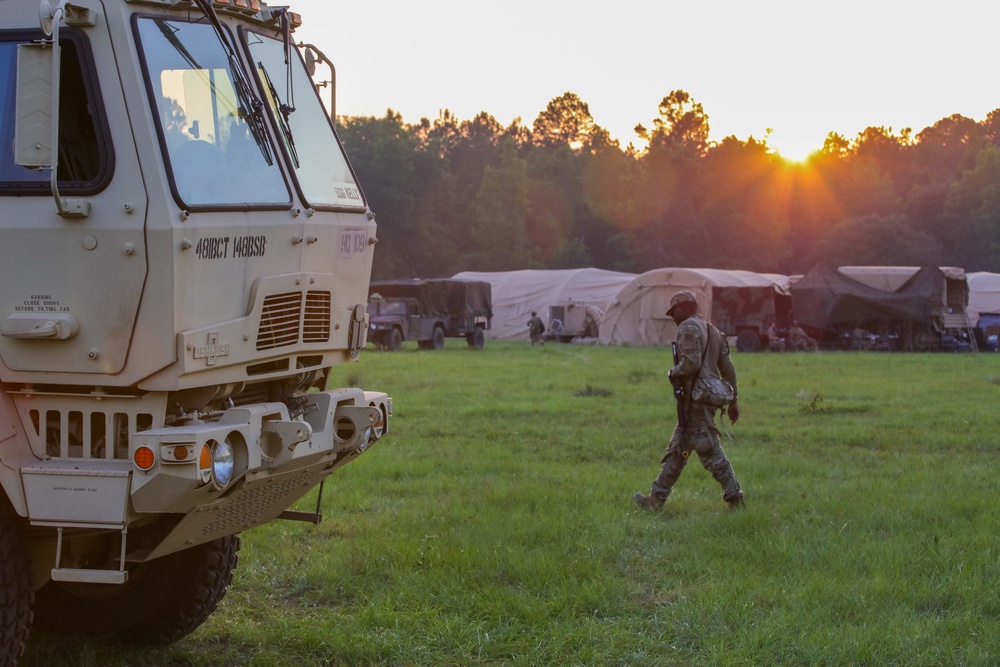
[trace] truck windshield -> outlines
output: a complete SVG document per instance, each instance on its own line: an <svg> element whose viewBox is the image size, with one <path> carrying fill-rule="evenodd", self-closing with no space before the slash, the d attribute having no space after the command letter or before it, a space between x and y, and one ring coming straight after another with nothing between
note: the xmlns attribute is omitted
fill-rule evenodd
<svg viewBox="0 0 1000 667"><path fill-rule="evenodd" d="M383 315L404 316L407 314L407 306L406 302L400 301L383 301L378 303L377 314Z"/></svg>
<svg viewBox="0 0 1000 667"><path fill-rule="evenodd" d="M138 18L137 25L148 85L162 143L165 147L176 196L187 206L258 206L290 203L290 193L269 147L258 144L245 120L248 112L239 101L225 50L212 26L157 18Z"/></svg>
<svg viewBox="0 0 1000 667"><path fill-rule="evenodd" d="M324 108L301 59L293 48L289 55L290 65L285 65L284 42L252 32L247 32L244 37L254 63L257 74L279 128L287 153L295 168L295 174L303 197L310 206L321 206L360 208L365 206L359 189Z"/></svg>

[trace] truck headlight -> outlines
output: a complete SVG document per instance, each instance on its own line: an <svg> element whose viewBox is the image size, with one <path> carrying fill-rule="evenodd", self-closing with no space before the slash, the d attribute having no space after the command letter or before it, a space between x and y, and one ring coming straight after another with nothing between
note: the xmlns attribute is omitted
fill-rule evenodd
<svg viewBox="0 0 1000 667"><path fill-rule="evenodd" d="M210 445L212 477L220 487L226 487L232 479L235 463L233 449L226 439L222 441L210 441Z"/></svg>

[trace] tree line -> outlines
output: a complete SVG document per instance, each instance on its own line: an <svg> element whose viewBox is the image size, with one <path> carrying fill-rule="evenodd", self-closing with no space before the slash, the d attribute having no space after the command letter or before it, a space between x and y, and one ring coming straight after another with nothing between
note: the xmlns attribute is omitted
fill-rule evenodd
<svg viewBox="0 0 1000 667"><path fill-rule="evenodd" d="M572 92L553 99L528 127L518 118L506 127L485 111L466 121L445 110L435 119L407 125L391 108L383 117L339 117L339 131L380 228L372 279L449 276L464 270L490 271L592 267L637 273L660 267L726 268L789 274L804 273L821 261L834 265L949 265L973 271L1000 270L1000 108L979 121L952 114L919 132L871 126L852 139L830 132L822 148L803 163L786 162L764 139L730 137L710 142L708 113L685 91L677 90L664 97L651 124L634 128L644 147L623 146L592 118L587 104Z"/></svg>

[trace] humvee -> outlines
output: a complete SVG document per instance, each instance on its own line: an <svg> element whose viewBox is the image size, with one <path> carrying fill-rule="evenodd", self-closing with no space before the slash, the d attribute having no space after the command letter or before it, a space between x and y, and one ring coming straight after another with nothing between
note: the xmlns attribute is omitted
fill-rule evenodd
<svg viewBox="0 0 1000 667"><path fill-rule="evenodd" d="M0 0L0 267L0 587L0 666L15 663L32 622L141 643L169 644L192 631L214 610L233 577L240 532L279 518L319 521L321 512L289 509L335 470L359 456L387 432L392 404L387 394L350 387L330 389L332 367L356 360L366 342L368 289L376 234L376 222L309 73L326 56L293 42L299 15L250 0Z"/></svg>
<svg viewBox="0 0 1000 667"><path fill-rule="evenodd" d="M471 349L483 349L485 342L485 332L490 328L492 319L492 288L489 282L448 279L404 279L373 282L369 289L368 311L370 324L369 340L383 350L398 351L403 341L417 340L419 349L430 350L443 349L446 337L464 338Z"/></svg>

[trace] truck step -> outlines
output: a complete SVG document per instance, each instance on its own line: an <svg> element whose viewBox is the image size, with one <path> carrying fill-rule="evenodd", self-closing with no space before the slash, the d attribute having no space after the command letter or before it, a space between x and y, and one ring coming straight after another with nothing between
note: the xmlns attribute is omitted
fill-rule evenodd
<svg viewBox="0 0 1000 667"><path fill-rule="evenodd" d="M78 583L123 584L128 581L128 572L115 570L76 569L66 568L53 568L51 571L51 577L53 581Z"/></svg>

